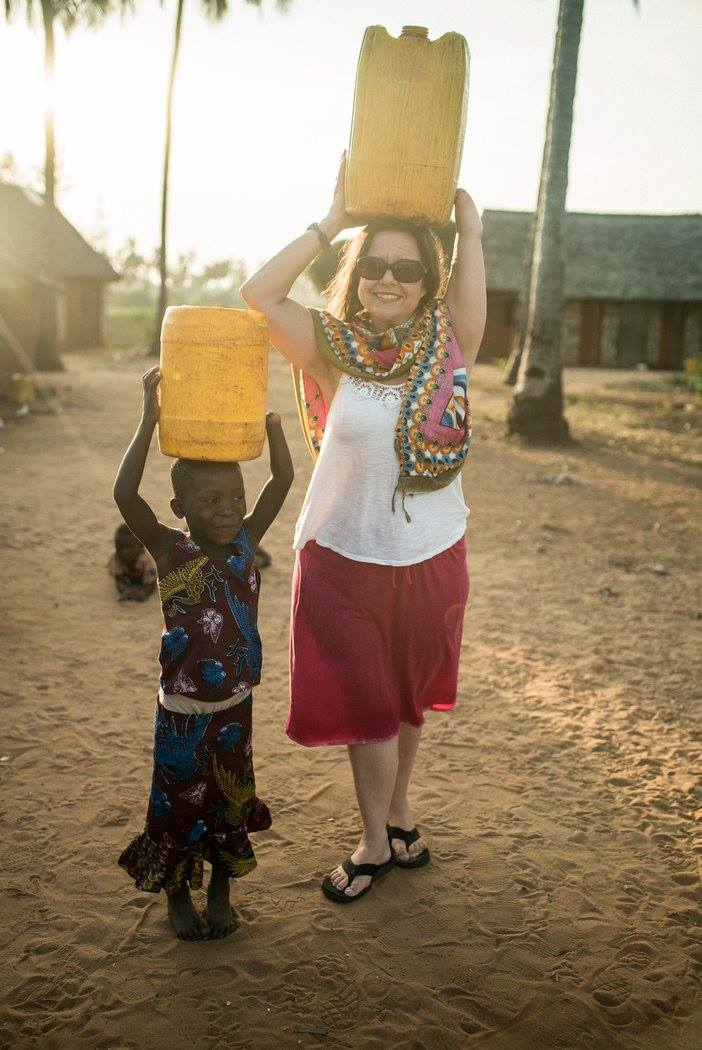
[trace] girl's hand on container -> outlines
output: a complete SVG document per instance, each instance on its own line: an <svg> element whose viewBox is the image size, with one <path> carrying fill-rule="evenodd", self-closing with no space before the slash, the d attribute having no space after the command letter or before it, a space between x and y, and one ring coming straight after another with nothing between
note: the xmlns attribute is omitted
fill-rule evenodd
<svg viewBox="0 0 702 1050"><path fill-rule="evenodd" d="M271 411L266 413L266 429L276 428L280 428L282 425L281 417L277 412Z"/></svg>
<svg viewBox="0 0 702 1050"><path fill-rule="evenodd" d="M455 221L458 235L477 234L479 237L482 233L482 223L476 206L471 196L464 189L460 188L456 191L455 202Z"/></svg>
<svg viewBox="0 0 702 1050"><path fill-rule="evenodd" d="M158 421L160 412L160 408L158 396L158 389L161 379L161 372L159 366L154 366L145 373L142 378L143 390L143 407L142 416L145 422L155 425Z"/></svg>

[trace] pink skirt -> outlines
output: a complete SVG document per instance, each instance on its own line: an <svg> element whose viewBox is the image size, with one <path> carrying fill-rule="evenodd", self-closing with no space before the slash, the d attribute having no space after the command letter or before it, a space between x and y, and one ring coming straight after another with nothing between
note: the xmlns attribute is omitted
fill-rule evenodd
<svg viewBox="0 0 702 1050"><path fill-rule="evenodd" d="M402 723L421 727L426 709L445 711L455 707L464 610L470 590L464 538L433 558L408 566L397 567L354 561L311 541L297 554L293 580L290 649L290 705L285 731L292 740L307 746L361 744L389 739L396 736Z"/></svg>

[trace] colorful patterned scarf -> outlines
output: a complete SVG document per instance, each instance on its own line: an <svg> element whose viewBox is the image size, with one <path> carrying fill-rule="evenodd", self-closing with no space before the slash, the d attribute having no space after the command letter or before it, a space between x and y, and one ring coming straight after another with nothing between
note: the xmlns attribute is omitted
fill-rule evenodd
<svg viewBox="0 0 702 1050"><path fill-rule="evenodd" d="M406 376L395 433L395 449L399 462L399 476L393 499L393 511L396 493L421 493L448 485L459 473L471 444L471 424L467 390L467 371L452 329L448 308L443 300L434 300L406 323L378 335L367 327L362 316L350 323L338 320L325 311L312 311L318 348L324 358L343 372L362 379L385 379ZM328 414L328 407L316 382L298 369L293 368L296 396L303 430L313 459L319 454Z"/></svg>

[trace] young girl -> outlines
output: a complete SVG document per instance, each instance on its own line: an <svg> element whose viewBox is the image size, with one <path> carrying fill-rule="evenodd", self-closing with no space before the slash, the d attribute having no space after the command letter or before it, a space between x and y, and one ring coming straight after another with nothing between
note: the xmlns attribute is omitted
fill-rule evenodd
<svg viewBox="0 0 702 1050"><path fill-rule="evenodd" d="M157 391L161 373L156 366L143 376L144 398L142 420L119 468L113 497L129 527L155 559L165 624L160 655L162 670L156 711L153 779L145 830L124 851L118 860L142 890L167 893L169 915L177 936L186 940L225 937L235 929L229 898L229 880L250 872L257 865L247 833L270 827L269 808L256 796L251 747L252 688L260 681L262 656L257 621L260 574L254 562L254 550L280 510L293 479L292 463L278 414L268 413L266 418L271 474L249 515L239 463L176 460L171 471L174 496L170 504L175 516L185 519L189 531L174 530L159 522L138 491L159 409ZM212 865L204 920L197 914L188 888L201 888L204 859Z"/></svg>

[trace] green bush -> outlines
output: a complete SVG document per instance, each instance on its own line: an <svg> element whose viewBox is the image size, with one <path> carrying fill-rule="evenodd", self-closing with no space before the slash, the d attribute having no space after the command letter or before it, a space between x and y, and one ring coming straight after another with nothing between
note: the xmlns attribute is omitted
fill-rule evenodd
<svg viewBox="0 0 702 1050"><path fill-rule="evenodd" d="M155 305L119 305L109 302L106 309L106 334L107 346L112 349L145 348L150 345L154 322Z"/></svg>

